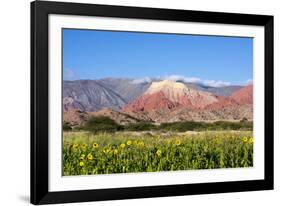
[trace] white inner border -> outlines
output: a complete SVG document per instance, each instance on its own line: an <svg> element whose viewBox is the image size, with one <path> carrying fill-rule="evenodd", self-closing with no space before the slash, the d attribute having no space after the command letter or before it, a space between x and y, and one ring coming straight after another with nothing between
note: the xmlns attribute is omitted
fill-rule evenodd
<svg viewBox="0 0 281 206"><path fill-rule="evenodd" d="M60 191L79 190L109 188L161 185L216 182L264 179L264 27L258 26L250 26L218 24L167 21L155 20L145 20L99 17L88 17L68 15L49 15L49 191ZM254 135L255 139L254 146L254 167L250 168L217 169L209 170L195 170L168 172L138 173L79 176L70 176L66 177L62 176L62 149L61 106L62 63L61 50L62 41L61 36L62 28L96 29L103 30L134 31L193 34L250 37L254 37L254 74L253 78L254 86Z"/></svg>

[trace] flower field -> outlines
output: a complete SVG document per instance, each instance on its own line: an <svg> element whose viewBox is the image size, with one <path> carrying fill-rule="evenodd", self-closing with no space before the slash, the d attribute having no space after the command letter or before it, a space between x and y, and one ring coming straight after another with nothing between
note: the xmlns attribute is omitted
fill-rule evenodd
<svg viewBox="0 0 281 206"><path fill-rule="evenodd" d="M238 131L234 132L228 131L222 131L218 132L173 133L166 135L159 133L142 133L138 134L134 133L126 133L122 132L93 134L88 132L63 132L63 175L67 176L72 175L82 175L99 174L122 173L147 172L166 171L202 169L226 168L249 167L253 167L253 141L252 132L248 131Z"/></svg>

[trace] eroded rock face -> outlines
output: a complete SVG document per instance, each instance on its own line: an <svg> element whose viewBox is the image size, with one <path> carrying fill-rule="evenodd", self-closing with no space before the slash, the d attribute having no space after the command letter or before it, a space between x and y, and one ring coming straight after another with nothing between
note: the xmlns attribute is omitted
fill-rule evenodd
<svg viewBox="0 0 281 206"><path fill-rule="evenodd" d="M232 98L240 104L253 104L253 85L249 85L247 86L246 86L235 92L231 95L231 99Z"/></svg>
<svg viewBox="0 0 281 206"><path fill-rule="evenodd" d="M105 107L115 109L121 109L127 103L120 95L109 88L96 81L88 80L81 80L77 81L64 81L63 89L63 93L64 99L63 97L64 111L72 109L77 109L83 111L96 111Z"/></svg>
<svg viewBox="0 0 281 206"><path fill-rule="evenodd" d="M158 109L171 109L176 107L183 106L189 108L199 109L204 107L210 104L218 101L217 97L211 93L197 90L192 88L188 88L185 84L179 82L175 82L170 80L166 80L158 82L153 82L146 92L142 95L128 104L124 107L124 111L148 111Z"/></svg>
<svg viewBox="0 0 281 206"><path fill-rule="evenodd" d="M150 120L157 122L170 122L187 120L190 121L205 121L228 120L239 120L245 118L251 120L253 111L252 106L252 86L246 86L239 90L229 97L215 95L211 93L190 88L188 88L185 84L168 80L157 82L153 82L145 93L128 104L123 109L123 111L129 113L137 118L141 117L145 114Z"/></svg>
<svg viewBox="0 0 281 206"><path fill-rule="evenodd" d="M124 107L123 111L128 112L132 111L133 112L144 111L148 111L153 110L166 108L171 109L176 107L177 105L177 103L172 101L168 99L162 91L157 92L152 94L145 94L139 97L135 100L130 103Z"/></svg>
<svg viewBox="0 0 281 206"><path fill-rule="evenodd" d="M202 109L206 108L211 109L215 109L222 108L230 106L237 106L238 102L233 98L222 96L215 95L211 93L198 90L192 88L188 88L185 84L178 82L174 82L170 80L166 80L159 82L153 82L146 92L142 95L128 104L124 108L125 111L147 111L157 109L164 109L162 108L171 109L179 106L194 109Z"/></svg>

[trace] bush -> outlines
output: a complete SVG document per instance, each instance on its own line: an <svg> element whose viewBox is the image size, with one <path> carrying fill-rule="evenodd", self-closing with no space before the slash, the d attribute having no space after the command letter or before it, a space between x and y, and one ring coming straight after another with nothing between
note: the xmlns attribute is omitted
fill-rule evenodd
<svg viewBox="0 0 281 206"><path fill-rule="evenodd" d="M150 123L146 122L140 122L136 123L128 124L127 127L126 125L124 129L130 131L147 131L155 129L157 129L156 126Z"/></svg>
<svg viewBox="0 0 281 206"><path fill-rule="evenodd" d="M69 122L63 122L63 130L66 131L72 130L72 127L71 127Z"/></svg>
<svg viewBox="0 0 281 206"><path fill-rule="evenodd" d="M162 130L168 130L180 132L190 131L199 130L203 128L204 123L200 122L194 122L189 121L185 122L181 122L167 123L163 123L158 127Z"/></svg>
<svg viewBox="0 0 281 206"><path fill-rule="evenodd" d="M242 122L247 122L249 120L245 117L244 117L239 121Z"/></svg>
<svg viewBox="0 0 281 206"><path fill-rule="evenodd" d="M102 116L98 116L96 117L92 117L87 121L85 125L80 128L83 129L90 131L94 133L101 132L113 132L118 131L123 129L123 127L122 126L118 124L113 120L108 117Z"/></svg>

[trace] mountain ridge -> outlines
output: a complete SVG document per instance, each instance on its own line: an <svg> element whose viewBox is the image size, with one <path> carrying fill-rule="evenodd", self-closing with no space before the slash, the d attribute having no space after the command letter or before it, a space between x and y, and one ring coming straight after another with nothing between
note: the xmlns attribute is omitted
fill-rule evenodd
<svg viewBox="0 0 281 206"><path fill-rule="evenodd" d="M198 89L199 85L170 80L155 81L142 83L132 83L132 79L114 78L105 78L107 79L88 80L64 81L63 88L63 104L64 114L68 113L77 120L82 111L84 116L81 121L86 120L89 116L104 115L110 117L120 123L125 124L136 121L164 122L189 120L194 121L233 120L237 120L245 118L252 119L252 93L253 87L250 85L244 87L240 86L234 88L232 93L227 96L221 95L208 91L211 87L207 87L203 89ZM78 123L82 123L79 119ZM74 111L80 111L75 113Z"/></svg>
<svg viewBox="0 0 281 206"><path fill-rule="evenodd" d="M129 113L133 116L136 115L137 117L142 113L146 112L147 116L154 121L159 122L173 121L190 120L195 121L206 120L234 120L246 118L247 119L252 119L252 103L250 100L252 97L252 86L247 86L235 92L233 96L228 97L215 95L209 92L199 91L188 87L182 83L165 80L165 81L153 83L151 85L145 93L126 105L122 111Z"/></svg>
<svg viewBox="0 0 281 206"><path fill-rule="evenodd" d="M130 78L105 78L101 79L97 79L93 80L88 79L82 80L63 80L63 90L64 110L73 109L78 109L82 111L96 111L106 107L113 109L119 109L145 92L153 82L158 82L161 80L157 79L151 82L136 83ZM206 91L216 95L230 96L234 92L241 88L241 86L210 87L200 85L200 84L191 83L187 83L181 82L191 88L202 91ZM100 97L103 97L101 101Z"/></svg>

